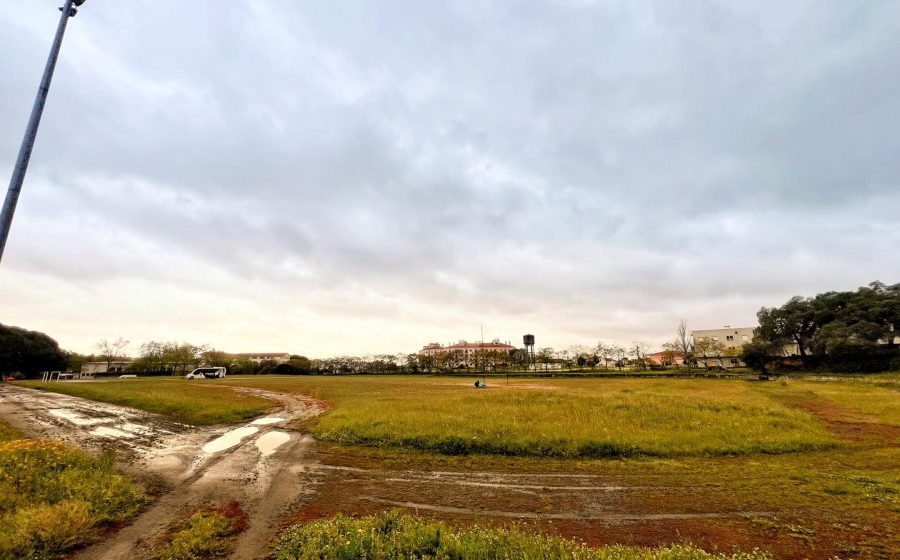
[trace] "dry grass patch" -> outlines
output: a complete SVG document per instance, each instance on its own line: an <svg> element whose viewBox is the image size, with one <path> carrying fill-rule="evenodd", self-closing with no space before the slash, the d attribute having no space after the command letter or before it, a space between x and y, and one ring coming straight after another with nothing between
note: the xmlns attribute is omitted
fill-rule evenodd
<svg viewBox="0 0 900 560"><path fill-rule="evenodd" d="M10 439L0 444L0 560L31 558L49 559L61 557L65 552L92 541L101 526L124 521L135 514L143 502L142 496L126 476L115 471L111 454L92 455L70 448L59 442L19 439ZM0 430L8 434L10 430L0 420Z"/></svg>
<svg viewBox="0 0 900 560"><path fill-rule="evenodd" d="M416 377L306 377L232 380L228 383L302 393L330 402L334 407L313 423L313 431L318 439L346 444L417 449L447 454L495 454L517 456L564 457L680 456L794 452L828 448L837 445L837 440L809 413L791 408L753 389L752 384L741 381L649 379L514 380L509 386L496 381L486 390L474 390L466 380Z"/></svg>

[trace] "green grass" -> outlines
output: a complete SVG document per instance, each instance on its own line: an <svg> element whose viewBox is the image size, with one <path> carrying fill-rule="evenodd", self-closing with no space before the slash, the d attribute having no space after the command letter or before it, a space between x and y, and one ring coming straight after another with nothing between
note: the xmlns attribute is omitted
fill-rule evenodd
<svg viewBox="0 0 900 560"><path fill-rule="evenodd" d="M864 378L859 380L790 380L783 383L760 384L759 389L768 394L784 397L797 396L823 399L857 415L859 421L868 422L900 427L900 381L884 378Z"/></svg>
<svg viewBox="0 0 900 560"><path fill-rule="evenodd" d="M179 378L141 378L135 379L97 381L88 383L62 383L42 384L38 382L25 382L20 385L109 403L127 406L164 415L176 421L194 425L207 425L237 423L262 414L272 407L272 403L254 396L240 393L219 385L220 381L206 380L187 380Z"/></svg>
<svg viewBox="0 0 900 560"><path fill-rule="evenodd" d="M216 510L201 511L194 514L185 522L174 529L155 555L156 560L199 560L209 558L225 557L230 551L233 536L246 528L246 515L236 501Z"/></svg>
<svg viewBox="0 0 900 560"><path fill-rule="evenodd" d="M112 454L93 455L67 447L59 442L19 439L11 439L0 444L0 560L25 559L49 559L61 557L66 551L94 540L99 527L131 518L143 503L142 496L126 476L114 471Z"/></svg>
<svg viewBox="0 0 900 560"><path fill-rule="evenodd" d="M389 512L378 515L356 519L340 515L333 518L294 526L283 535L276 548L275 560L346 560L364 558L371 560L390 560L432 558L436 559L523 560L531 559L636 560L769 560L771 556L759 551L729 554L708 553L690 546L675 546L657 549L617 546L591 548L571 540L532 533L518 528L488 528L474 527L463 530L454 529L440 522L424 520L395 512Z"/></svg>
<svg viewBox="0 0 900 560"><path fill-rule="evenodd" d="M447 454L493 454L517 456L564 457L680 456L794 452L828 448L838 444L834 437L808 413L790 407L753 389L755 384L742 381L654 379L515 380L508 386L498 381L485 390L475 390L467 380L441 378L307 377L230 380L234 383L302 393L326 400L334 407L314 423L313 432L318 439L345 444L417 449Z"/></svg>
<svg viewBox="0 0 900 560"><path fill-rule="evenodd" d="M15 439L20 439L23 435L20 433L2 419L0 419L0 442L3 442Z"/></svg>

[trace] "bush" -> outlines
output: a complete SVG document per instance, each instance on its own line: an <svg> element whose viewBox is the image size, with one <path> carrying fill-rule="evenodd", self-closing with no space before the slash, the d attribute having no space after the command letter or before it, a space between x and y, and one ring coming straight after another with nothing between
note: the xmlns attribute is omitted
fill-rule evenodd
<svg viewBox="0 0 900 560"><path fill-rule="evenodd" d="M277 544L274 557L278 560L330 560L364 558L372 560L433 558L437 559L522 560L538 558L546 559L623 560L771 560L769 555L759 551L731 554L708 553L694 547L678 545L656 549L616 546L595 549L571 540L528 532L518 525L512 528L485 528L477 526L462 530L453 529L441 522L425 520L397 512L387 512L377 515L356 519L341 515L332 518L294 526L283 535Z"/></svg>
<svg viewBox="0 0 900 560"><path fill-rule="evenodd" d="M66 551L91 541L99 526L125 520L135 514L143 502L142 498L127 478L114 470L112 453L94 456L82 451L69 448L59 442L20 439L0 443L0 560L27 558L58 558Z"/></svg>
<svg viewBox="0 0 900 560"><path fill-rule="evenodd" d="M215 510L197 512L175 530L168 542L156 554L157 560L196 560L223 556L227 555L231 547L231 537L246 528L246 515L237 502L232 502Z"/></svg>

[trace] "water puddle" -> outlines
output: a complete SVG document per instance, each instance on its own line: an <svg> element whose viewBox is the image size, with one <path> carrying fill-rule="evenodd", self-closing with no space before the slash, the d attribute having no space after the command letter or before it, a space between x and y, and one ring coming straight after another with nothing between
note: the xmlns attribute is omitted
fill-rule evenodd
<svg viewBox="0 0 900 560"><path fill-rule="evenodd" d="M272 431L263 435L256 440L255 445L264 457L273 454L277 449L279 447L290 440L290 435L284 432Z"/></svg>
<svg viewBox="0 0 900 560"><path fill-rule="evenodd" d="M108 423L115 421L115 418L86 418L67 409L52 409L48 411L52 416L66 420L77 426L90 426L99 424Z"/></svg>
<svg viewBox="0 0 900 560"><path fill-rule="evenodd" d="M95 429L90 432L92 435L104 437L117 438L130 438L134 437L134 434L113 428L105 427L102 426Z"/></svg>
<svg viewBox="0 0 900 560"><path fill-rule="evenodd" d="M245 438L257 433L260 429L250 426L239 428L230 431L204 445L202 449L204 453L217 453L231 448L237 445Z"/></svg>
<svg viewBox="0 0 900 560"><path fill-rule="evenodd" d="M260 418L253 421L250 425L270 425L286 421L284 418L274 417L263 417L265 418Z"/></svg>

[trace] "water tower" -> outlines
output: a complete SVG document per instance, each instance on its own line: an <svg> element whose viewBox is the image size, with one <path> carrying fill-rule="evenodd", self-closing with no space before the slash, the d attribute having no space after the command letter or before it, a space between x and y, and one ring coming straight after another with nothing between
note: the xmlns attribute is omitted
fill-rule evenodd
<svg viewBox="0 0 900 560"><path fill-rule="evenodd" d="M523 335L523 342L528 358L529 365L533 364L535 356L534 350L535 342L535 336L530 334Z"/></svg>

